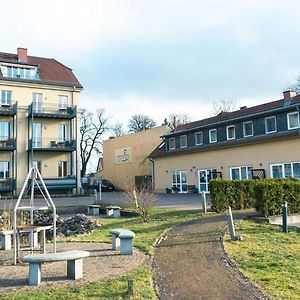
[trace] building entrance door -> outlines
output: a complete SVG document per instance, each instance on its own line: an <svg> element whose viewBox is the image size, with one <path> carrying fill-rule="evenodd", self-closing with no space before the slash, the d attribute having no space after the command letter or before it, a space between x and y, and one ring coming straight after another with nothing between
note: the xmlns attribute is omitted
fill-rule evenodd
<svg viewBox="0 0 300 300"><path fill-rule="evenodd" d="M209 181L211 178L211 172L216 171L215 169L201 169L203 170L198 170L198 178L199 192L208 192L209 190Z"/></svg>
<svg viewBox="0 0 300 300"><path fill-rule="evenodd" d="M173 179L172 186L172 187L176 187L180 193L187 193L187 172L185 171L176 171L178 172L173 172L172 181Z"/></svg>

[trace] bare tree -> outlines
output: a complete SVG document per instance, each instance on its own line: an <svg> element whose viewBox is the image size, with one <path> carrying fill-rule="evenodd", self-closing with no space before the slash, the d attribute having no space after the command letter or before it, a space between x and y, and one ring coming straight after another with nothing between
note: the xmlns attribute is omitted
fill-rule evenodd
<svg viewBox="0 0 300 300"><path fill-rule="evenodd" d="M293 85L292 83L289 87L286 88L289 89L296 92L297 96L298 95L300 94L300 77L299 75L296 79L296 81Z"/></svg>
<svg viewBox="0 0 300 300"><path fill-rule="evenodd" d="M118 137L123 135L126 134L125 129L124 131L123 124L121 123L117 123L111 127L111 131L112 131L115 137Z"/></svg>
<svg viewBox="0 0 300 300"><path fill-rule="evenodd" d="M182 113L173 113L168 116L169 117L165 120L165 124L168 125L173 131L178 125L185 124L191 122L191 118L188 114Z"/></svg>
<svg viewBox="0 0 300 300"><path fill-rule="evenodd" d="M130 119L128 125L129 132L138 132L152 128L156 125L156 122L150 117L146 115L139 114L137 115L133 115Z"/></svg>
<svg viewBox="0 0 300 300"><path fill-rule="evenodd" d="M135 187L126 191L126 195L129 202L132 206L134 211L141 217L144 222L148 222L149 212L150 210L153 206L156 200L157 200L155 195L152 190L149 186L145 185L138 189Z"/></svg>
<svg viewBox="0 0 300 300"><path fill-rule="evenodd" d="M95 114L84 109L81 114L81 121L80 132L81 136L80 141L80 146L81 166L82 164L81 173L81 178L85 175L88 163L91 157L94 152L98 154L98 155L102 154L102 141L101 136L109 129L108 124L108 118L105 113L104 109L98 109Z"/></svg>
<svg viewBox="0 0 300 300"><path fill-rule="evenodd" d="M221 99L221 100L213 102L213 109L212 113L214 117L215 116L221 113L234 111L235 110L237 109L237 104L235 100L227 100Z"/></svg>

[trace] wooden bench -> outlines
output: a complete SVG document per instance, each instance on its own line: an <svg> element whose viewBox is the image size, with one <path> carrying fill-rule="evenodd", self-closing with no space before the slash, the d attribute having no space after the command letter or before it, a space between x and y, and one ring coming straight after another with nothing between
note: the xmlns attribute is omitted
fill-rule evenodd
<svg viewBox="0 0 300 300"><path fill-rule="evenodd" d="M109 231L112 236L112 250L116 250L120 249L120 254L123 255L132 255L133 251L133 238L135 237L135 233L129 230L121 229L114 229Z"/></svg>
<svg viewBox="0 0 300 300"><path fill-rule="evenodd" d="M83 277L83 265L82 258L87 257L91 254L87 251L79 250L71 250L71 251L43 254L29 254L24 256L21 260L22 262L29 263L29 285L39 285L41 281L41 264L46 262L50 262L67 261L67 277L75 280Z"/></svg>

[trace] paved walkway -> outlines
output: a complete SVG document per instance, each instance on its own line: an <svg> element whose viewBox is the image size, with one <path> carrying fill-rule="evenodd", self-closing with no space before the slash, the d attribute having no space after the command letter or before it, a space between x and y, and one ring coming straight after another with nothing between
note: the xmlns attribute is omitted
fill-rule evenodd
<svg viewBox="0 0 300 300"><path fill-rule="evenodd" d="M106 243L78 243L70 242L68 243L57 243L57 250L60 251L77 249L90 251L90 256L83 259L84 274L82 279L75 281L67 278L67 266L66 262L45 263L42 267L42 281L40 287L33 287L28 285L28 276L29 264L18 264L15 266L11 265L12 251L0 251L0 263L5 265L0 266L0 292L11 292L23 290L32 290L62 286L75 285L79 283L99 281L111 277L123 275L132 270L144 264L148 260L147 256L135 248L132 256L122 256L117 252L111 250L111 245ZM53 244L47 244L50 253L52 250Z"/></svg>
<svg viewBox="0 0 300 300"><path fill-rule="evenodd" d="M239 271L231 267L222 246L222 231L226 224L226 215L221 216L214 216L198 219L174 228L166 233L157 247L155 253L153 262L155 282L159 290L160 299L231 299L265 299L263 295L246 280ZM235 219L245 217L245 214L234 215Z"/></svg>

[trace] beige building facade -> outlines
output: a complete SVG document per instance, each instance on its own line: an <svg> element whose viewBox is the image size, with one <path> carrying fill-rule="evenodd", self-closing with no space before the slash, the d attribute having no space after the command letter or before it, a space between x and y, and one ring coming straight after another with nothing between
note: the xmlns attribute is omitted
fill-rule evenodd
<svg viewBox="0 0 300 300"><path fill-rule="evenodd" d="M22 186L30 167L34 164L39 168L49 190L76 192L80 186L78 160L79 162L79 147L77 141L79 137L79 114L78 109L82 87L70 69L53 59L39 57L27 56L27 49L19 48L17 54L0 53L0 91L1 95L0 112L0 193L9 193L18 194Z"/></svg>
<svg viewBox="0 0 300 300"><path fill-rule="evenodd" d="M170 131L169 126L160 126L136 133L127 134L123 136L111 138L103 142L103 170L98 174L105 179L107 179L113 183L116 189L120 190L124 190L146 183L151 183L152 179L153 165L147 156L161 143L161 136Z"/></svg>
<svg viewBox="0 0 300 300"><path fill-rule="evenodd" d="M300 121L299 117L300 107L300 96L291 91L285 91L282 99L249 108L243 106L239 111L222 113L214 117L178 126L176 130L163 136L161 145L154 150L150 155L154 163L154 175L153 184L156 192L177 191L182 193L189 192L209 192L209 179L219 177L226 179L277 178L295 177L300 180Z"/></svg>

